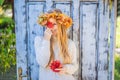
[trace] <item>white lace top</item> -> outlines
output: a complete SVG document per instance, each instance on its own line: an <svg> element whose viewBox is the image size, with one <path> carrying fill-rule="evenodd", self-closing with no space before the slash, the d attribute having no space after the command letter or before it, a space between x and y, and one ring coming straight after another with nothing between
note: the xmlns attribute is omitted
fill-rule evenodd
<svg viewBox="0 0 120 80"><path fill-rule="evenodd" d="M77 71L78 67L77 59L76 48L75 43L71 40L69 38L68 43L68 49L70 54L72 58L72 63L70 64L66 64L62 66L64 67L68 70L65 71L70 74L59 74L55 72L54 72L50 69L45 68L45 67L48 63L50 58L50 41L46 40L39 36L36 36L34 42L35 40L34 47L35 47L36 59L39 65L40 65L39 68L39 80L75 80L74 76L72 74L76 73L74 72ZM56 43L54 47L54 51L55 59L60 60L62 64L62 59L58 54L59 50L58 43Z"/></svg>

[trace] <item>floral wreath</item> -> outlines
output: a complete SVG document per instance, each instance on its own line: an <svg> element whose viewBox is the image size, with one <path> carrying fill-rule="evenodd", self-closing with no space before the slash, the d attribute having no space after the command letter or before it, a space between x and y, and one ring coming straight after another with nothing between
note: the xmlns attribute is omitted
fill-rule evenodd
<svg viewBox="0 0 120 80"><path fill-rule="evenodd" d="M53 12L51 13L47 13L43 14L38 17L38 22L40 25L45 26L45 24L48 28L52 28L53 26L53 24L49 21L47 21L51 18L53 18L57 21L56 22L67 28L71 27L72 23L72 19L68 16L62 13Z"/></svg>

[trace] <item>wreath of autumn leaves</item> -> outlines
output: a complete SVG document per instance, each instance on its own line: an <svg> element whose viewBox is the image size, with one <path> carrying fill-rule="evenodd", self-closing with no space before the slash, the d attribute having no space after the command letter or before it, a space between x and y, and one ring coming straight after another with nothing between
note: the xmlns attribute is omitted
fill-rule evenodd
<svg viewBox="0 0 120 80"><path fill-rule="evenodd" d="M53 26L53 24L47 20L51 19L49 18L53 18L57 21L56 22L60 24L64 27L69 28L72 24L72 19L68 16L62 13L59 13L53 12L51 13L47 13L43 14L38 17L38 23L43 26L47 26L48 28L52 28Z"/></svg>

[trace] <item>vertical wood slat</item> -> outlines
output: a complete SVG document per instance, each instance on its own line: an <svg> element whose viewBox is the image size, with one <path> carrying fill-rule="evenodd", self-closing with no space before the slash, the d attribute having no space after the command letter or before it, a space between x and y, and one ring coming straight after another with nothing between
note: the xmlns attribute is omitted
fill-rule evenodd
<svg viewBox="0 0 120 80"><path fill-rule="evenodd" d="M108 76L108 32L109 28L108 30L109 20L109 11L108 7L107 2L103 0L99 0L99 16L98 14L99 20L99 26L98 24L99 28L98 41L98 60L97 64L98 64L97 68L98 72L98 80L107 80Z"/></svg>
<svg viewBox="0 0 120 80"><path fill-rule="evenodd" d="M79 9L80 11L79 7L80 3L79 0L73 0L73 41L75 42L77 49L77 56L78 56L77 60L79 63L78 62L79 66L79 69L75 75L76 75L76 80L81 80L81 60L80 47L80 39L79 41L80 35L80 30L79 32L80 27L79 24L80 26L79 21Z"/></svg>
<svg viewBox="0 0 120 80"><path fill-rule="evenodd" d="M80 23L81 27L81 32L82 30L81 35L81 39L82 41L81 40L82 47L81 45L82 49L82 80L96 80L96 33L97 27L96 23L97 19L96 20L97 16L96 14L97 12L97 4L91 3L82 3L81 1L81 7L80 5L81 14L80 12L81 18L81 25Z"/></svg>
<svg viewBox="0 0 120 80"><path fill-rule="evenodd" d="M34 40L35 36L39 35L37 36L43 36L43 27L40 26L37 22L38 17L42 12L43 14L44 9L43 11L44 7L44 4L46 3L42 2L33 3L35 2L30 2L26 5L28 6L27 11L28 9L27 13L28 11L27 17L28 15L28 21L27 19L28 23L27 21L28 27L27 25L28 31L28 35L29 33L28 38L28 44L29 48L28 53L28 63L29 61L28 65L30 68L31 73L30 71L31 74L30 75L32 80L38 80L39 76L39 70L38 65L36 61L34 46Z"/></svg>
<svg viewBox="0 0 120 80"><path fill-rule="evenodd" d="M116 23L117 9L117 0L114 0L112 4L112 8L110 14L111 12L110 22L111 26L110 27L110 45L109 52L110 50L109 54L110 58L109 56L109 75L108 80L114 80L114 66L115 64L114 59L115 49L115 45L116 41L115 43L116 39L115 36L116 38L115 34L116 36Z"/></svg>
<svg viewBox="0 0 120 80"><path fill-rule="evenodd" d="M53 1L51 0L46 0L46 11L51 10L53 5Z"/></svg>
<svg viewBox="0 0 120 80"><path fill-rule="evenodd" d="M78 1L90 2L97 2L99 0L80 0ZM53 0L51 1L55 1L62 2L60 1L64 2L62 1L68 1L68 2L73 0ZM30 1L46 1L44 0L27 0Z"/></svg>
<svg viewBox="0 0 120 80"><path fill-rule="evenodd" d="M18 80L19 75L18 72L18 68L20 68L21 67L23 72L21 73L24 75L28 74L27 73L27 40L26 25L26 14L25 3L26 5L25 0L21 1L22 0L15 0L14 3L14 9L15 13L14 11L15 15L15 26L16 40L16 52L17 66L17 80ZM23 77L23 80L27 80L27 77Z"/></svg>

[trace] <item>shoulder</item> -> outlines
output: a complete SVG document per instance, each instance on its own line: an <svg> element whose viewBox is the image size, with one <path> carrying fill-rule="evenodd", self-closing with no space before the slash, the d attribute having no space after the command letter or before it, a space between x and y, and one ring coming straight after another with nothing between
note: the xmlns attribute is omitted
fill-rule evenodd
<svg viewBox="0 0 120 80"><path fill-rule="evenodd" d="M71 56L76 55L76 48L77 48L75 44L75 41L74 41L70 39L68 41L68 49L71 55Z"/></svg>
<svg viewBox="0 0 120 80"><path fill-rule="evenodd" d="M40 41L41 41L42 37L40 36L35 36L34 40L35 42Z"/></svg>
<svg viewBox="0 0 120 80"><path fill-rule="evenodd" d="M44 45L45 46L46 45L47 47L50 43L50 41L43 38L43 36L36 36L34 39L34 44L37 45Z"/></svg>

